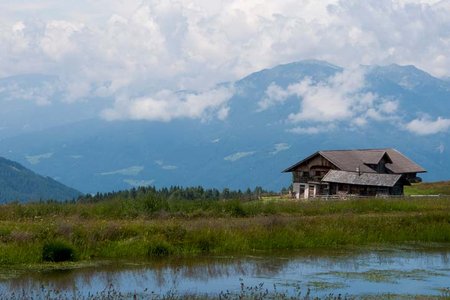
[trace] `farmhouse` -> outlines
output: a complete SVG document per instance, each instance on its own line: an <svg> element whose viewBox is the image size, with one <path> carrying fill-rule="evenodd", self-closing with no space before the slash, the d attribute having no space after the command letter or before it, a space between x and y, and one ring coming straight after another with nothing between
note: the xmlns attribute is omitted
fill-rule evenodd
<svg viewBox="0 0 450 300"><path fill-rule="evenodd" d="M296 198L306 198L330 195L350 195L369 196L392 195L403 195L403 186L418 181L422 180L416 175L427 171L395 149L365 149L363 150L341 150L319 151L284 170L293 174L293 191Z"/></svg>

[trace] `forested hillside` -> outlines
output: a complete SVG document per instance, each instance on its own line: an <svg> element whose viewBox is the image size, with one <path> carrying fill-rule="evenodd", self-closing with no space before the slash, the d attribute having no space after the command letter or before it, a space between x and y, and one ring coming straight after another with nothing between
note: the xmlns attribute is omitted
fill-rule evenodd
<svg viewBox="0 0 450 300"><path fill-rule="evenodd" d="M49 177L45 177L37 174L17 163L0 157L0 203L15 201L26 201L49 200L67 200L76 198L82 194L78 191L68 187L60 183Z"/></svg>

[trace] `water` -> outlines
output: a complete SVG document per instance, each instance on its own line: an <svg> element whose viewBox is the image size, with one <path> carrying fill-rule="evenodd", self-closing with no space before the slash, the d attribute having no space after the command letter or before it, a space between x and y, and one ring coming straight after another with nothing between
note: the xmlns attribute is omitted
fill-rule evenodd
<svg viewBox="0 0 450 300"><path fill-rule="evenodd" d="M166 295L173 292L180 296L189 294L217 296L221 292L229 291L239 294L242 284L247 287L258 286L273 292L275 287L277 291L294 295L300 292L304 295L309 288L312 295L322 297L332 294L353 295L359 296L389 294L414 295L450 295L450 249L446 248L423 249L402 247L365 250L315 251L292 253L277 253L238 257L207 257L191 259L173 259L143 262L116 262L100 263L95 266L64 270L33 272L9 278L0 279L0 295L7 295L19 291L27 293L45 288L63 292L67 295L81 295L98 294L111 288L123 294L155 295Z"/></svg>

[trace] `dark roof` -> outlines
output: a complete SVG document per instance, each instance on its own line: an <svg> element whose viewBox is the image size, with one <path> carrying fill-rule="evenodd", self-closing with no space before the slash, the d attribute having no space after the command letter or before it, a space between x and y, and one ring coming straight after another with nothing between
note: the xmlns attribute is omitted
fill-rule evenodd
<svg viewBox="0 0 450 300"><path fill-rule="evenodd" d="M325 182L339 183L355 185L375 186L388 187L393 187L400 179L402 175L398 174L390 174L368 173L361 173L344 171L336 170L331 170L323 177L322 181Z"/></svg>
<svg viewBox="0 0 450 300"><path fill-rule="evenodd" d="M389 148L384 149L375 149L353 150L333 150L319 151L303 160L284 170L283 172L292 172L299 166L317 155L320 155L329 161L339 169L345 171L354 172L358 167L361 172L368 173L376 173L376 171L366 165L371 164L377 164L383 157L387 157L387 162L386 167L393 173L397 174L426 172L427 171L415 163L395 149Z"/></svg>

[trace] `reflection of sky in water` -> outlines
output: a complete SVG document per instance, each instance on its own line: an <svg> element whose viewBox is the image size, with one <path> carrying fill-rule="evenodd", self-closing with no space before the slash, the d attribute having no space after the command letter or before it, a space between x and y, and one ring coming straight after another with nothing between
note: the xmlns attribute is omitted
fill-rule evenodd
<svg viewBox="0 0 450 300"><path fill-rule="evenodd" d="M179 294L188 293L211 293L216 294L223 290L238 291L241 277L245 286L255 286L264 282L264 288L273 289L273 283L277 285L279 291L296 291L290 285L299 285L306 289L309 285L315 294L322 296L327 295L331 292L335 294L397 293L410 294L440 294L439 288L450 288L450 250L434 251L402 250L394 248L367 252L346 253L342 251L302 254L295 255L251 256L237 258L217 257L213 258L177 259L135 265L128 263L54 272L28 274L16 279L0 282L0 291L14 291L37 289L42 285L64 290L71 291L75 288L84 295L101 292L111 285L122 293L141 292L146 288L161 295L173 290Z"/></svg>

